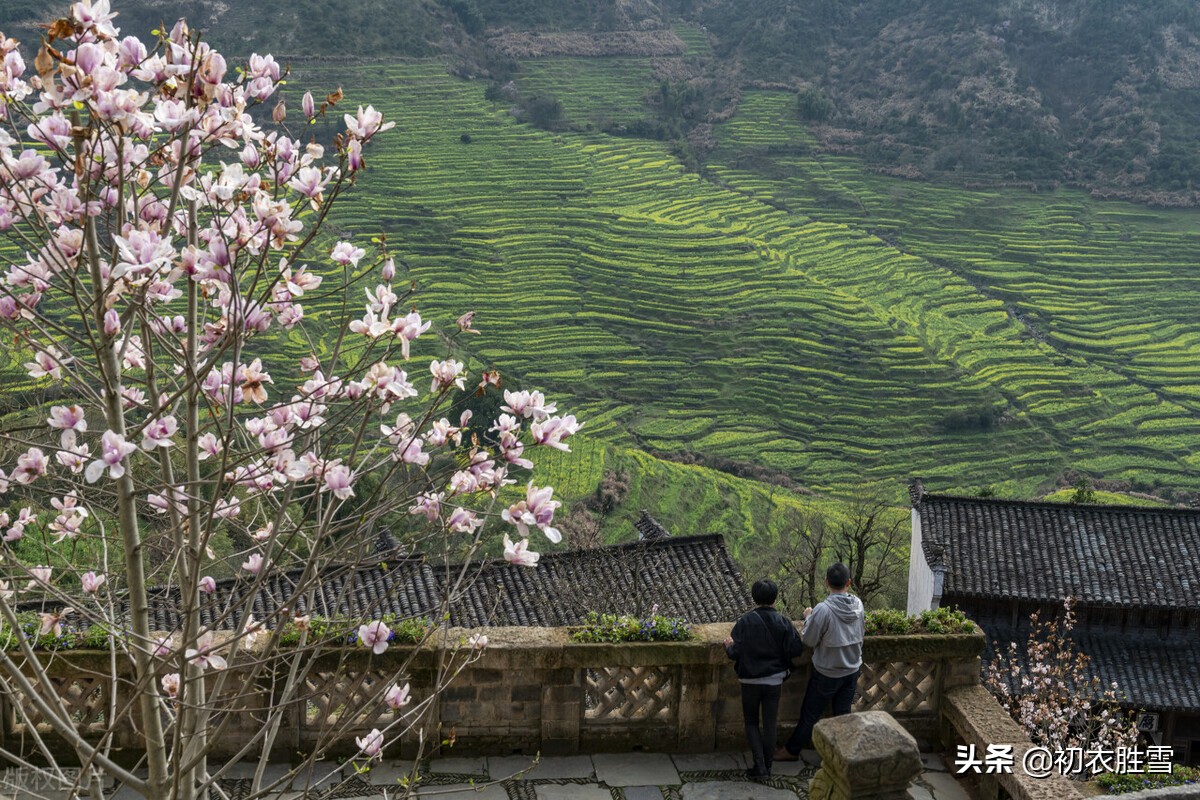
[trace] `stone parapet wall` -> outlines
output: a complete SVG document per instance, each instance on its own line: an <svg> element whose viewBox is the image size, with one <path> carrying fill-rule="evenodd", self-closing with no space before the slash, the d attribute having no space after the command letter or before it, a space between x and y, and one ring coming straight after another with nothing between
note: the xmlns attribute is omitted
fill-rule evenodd
<svg viewBox="0 0 1200 800"><path fill-rule="evenodd" d="M565 628L487 628L488 647L474 654L425 714L425 741L453 738L456 752L567 754L612 751L706 752L742 748L744 738L739 685L722 645L730 624L696 626L697 639L688 642L597 644L572 643ZM314 750L353 753L355 737L393 722L395 712L376 704L359 714L361 699L386 687L400 670L416 701L429 697L441 662L462 665L471 652L464 642L474 631L452 629L424 648L394 646L378 657L359 647L329 653L317 662L302 693L304 699L293 704L272 753L283 759ZM872 636L866 640L857 708L888 711L923 745L938 738L947 693L978 684L983 635L978 633L953 635ZM104 732L104 712L115 690L106 675L107 653L65 652L54 655L55 694L71 702L81 723L97 736ZM274 692L272 676L260 675L252 682L233 664L225 688L240 697L215 741L223 752L234 753L253 741L262 724L261 710ZM28 750L32 744L27 727L36 717L19 713L13 697L2 697L5 746ZM806 657L784 687L781 727L796 722L809 670ZM139 736L136 724L114 732L117 745L136 753ZM129 702L126 681L117 681L117 704ZM401 752L415 748L415 736L400 745Z"/></svg>
<svg viewBox="0 0 1200 800"><path fill-rule="evenodd" d="M978 775L981 800L999 800L1004 797L1014 800L1082 800L1083 796L1073 781L1056 773L1044 778L1029 776L1021 767L1025 753L1034 745L1025 732L986 689L978 685L966 685L947 690L942 708L943 730L942 741L952 749L958 744L974 745L978 753L986 753L989 745L1011 745L1015 765L1011 773Z"/></svg>

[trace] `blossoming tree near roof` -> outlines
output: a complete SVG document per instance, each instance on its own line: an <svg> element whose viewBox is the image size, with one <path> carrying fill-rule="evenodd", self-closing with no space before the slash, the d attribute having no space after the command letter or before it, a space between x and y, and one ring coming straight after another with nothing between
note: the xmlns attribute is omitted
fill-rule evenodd
<svg viewBox="0 0 1200 800"><path fill-rule="evenodd" d="M0 615L5 628L20 630L19 609L39 604L42 635L88 626L109 632L114 674L131 675L137 702L112 709L100 739L79 734L68 711L31 690L49 684L27 638L0 654L0 681L8 694L23 694L83 763L108 773L149 798L202 798L218 773L207 744L221 736L220 704L227 682L281 676L253 751L268 752L313 660L324 645L308 615L323 567L368 562L374 526L403 517L416 536L475 552L486 539L503 542L508 559L536 565L535 533L558 542L551 491L522 476L524 499L498 510L497 494L529 467L536 446L561 449L580 425L537 392L505 392L507 404L486 441L462 436L470 414L452 403L474 378L455 356L459 333L477 333L471 311L434 341L386 249L386 234L370 242L332 241L321 228L363 167L363 150L394 125L369 105L343 115L344 129L327 148L288 133L289 110L277 96L283 72L273 57L256 55L236 69L181 21L147 41L121 34L107 0L82 0L51 25L33 56L0 33L0 232L0 320L38 394L1 433L0 526L8 551L0 561ZM361 701L405 712L359 740L359 758L373 759L414 726L433 698L411 697L402 664L391 681ZM139 778L112 759L112 732L134 723L145 739L148 778ZM251 617L255 591L283 569L295 586L291 601L266 620ZM176 598L176 630L155 630L149 597L161 584L177 588ZM367 298L358 316L306 315L312 298ZM392 630L381 618L359 620L357 646L384 653ZM201 626L201 609L219 590L212 573L235 576L213 629ZM341 90L320 103L304 94L298 122L333 113ZM27 560L24 550L59 554L56 567ZM85 769L81 791L98 799L101 784ZM300 647L279 647L285 629L299 633ZM497 372L479 375L480 389L499 384ZM487 638L476 638L462 650L464 660ZM312 351L289 361L297 341ZM244 661L249 676L227 677ZM260 768L253 791L266 791Z"/></svg>

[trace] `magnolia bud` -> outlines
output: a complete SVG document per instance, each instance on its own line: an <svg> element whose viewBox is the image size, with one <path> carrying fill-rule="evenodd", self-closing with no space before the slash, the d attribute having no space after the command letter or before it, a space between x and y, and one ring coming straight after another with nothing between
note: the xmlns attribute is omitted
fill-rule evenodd
<svg viewBox="0 0 1200 800"><path fill-rule="evenodd" d="M383 263L381 273L383 281L390 281L394 279L396 270L394 259L389 258Z"/></svg>
<svg viewBox="0 0 1200 800"><path fill-rule="evenodd" d="M118 313L115 309L109 309L104 316L104 333L110 337L114 336L120 332L120 321Z"/></svg>

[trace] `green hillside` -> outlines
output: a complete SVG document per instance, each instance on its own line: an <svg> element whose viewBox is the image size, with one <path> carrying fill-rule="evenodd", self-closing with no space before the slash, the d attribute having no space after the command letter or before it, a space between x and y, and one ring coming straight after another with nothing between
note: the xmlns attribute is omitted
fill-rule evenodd
<svg viewBox="0 0 1200 800"><path fill-rule="evenodd" d="M1139 344L1133 321L1089 350L1065 346L1012 309L1091 309L1094 319L1117 318L1138 303L1122 293L1106 301L1105 283L1120 275L1112 244L1128 234L1142 254L1141 286L1149 296L1154 279L1183 290L1199 245L1187 217L1095 202L1077 194L973 193L872 176L848 160L813 159L802 173L804 134L766 95L746 97L746 110L716 132L737 151L796 151L779 170L714 166L715 182L684 172L665 145L584 133L548 133L519 124L483 98L482 85L451 78L440 64L305 67L295 82L320 88L345 85L401 122L374 155L352 215L339 223L364 236L384 229L399 246L417 284L429 292L423 308L445 320L474 307L484 331L477 355L528 384L546 387L589 423L588 435L627 450L762 464L822 493L851 494L866 481L892 482L921 473L933 489L991 486L1003 494L1030 495L1070 467L1141 488L1200 489L1194 450L1200 427L1189 393L1156 384L1122 366L1124 348ZM988 278L944 261L952 243L966 253L997 246L1025 254L1032 239L1061 260L1081 244L1065 239L1062 205L1074 203L1100 233L1111 222L1111 235L1097 246L1105 258L1065 282L1038 281L1037 255L987 261ZM1011 209L975 231L948 196L987 218L989 208ZM1189 316L1180 313L1172 328L1184 344ZM924 201L900 203L908 191ZM1129 275L1117 288L1140 285Z"/></svg>
<svg viewBox="0 0 1200 800"><path fill-rule="evenodd" d="M269 51L281 57L314 56L336 60L438 56L449 60L457 74L507 83L515 65L510 58L540 55L599 55L590 37L609 37L607 56L657 56L652 90L662 81L693 94L687 107L657 107L667 119L626 131L658 139L666 129L704 154L707 122L736 105L739 92L769 84L797 95L795 110L814 123L822 149L851 152L877 166L951 181L1047 187L1070 184L1153 204L1196 206L1200 198L1200 7L1189 0L737 0L306 0L229 3L220 0L123 0L116 4L127 32L143 32L184 15L230 55ZM0 6L0 29L29 41L37 37L37 24L68 6L59 0L8 0ZM641 111L596 107L580 115L620 126ZM645 44L669 39L678 46L647 54ZM586 94L560 98L565 105L589 102ZM568 47L554 36L574 37Z"/></svg>

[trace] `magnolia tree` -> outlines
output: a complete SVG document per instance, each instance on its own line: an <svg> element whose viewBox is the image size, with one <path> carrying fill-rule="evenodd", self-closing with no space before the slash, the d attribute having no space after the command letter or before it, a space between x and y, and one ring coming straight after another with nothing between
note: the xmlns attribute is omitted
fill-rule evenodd
<svg viewBox="0 0 1200 800"><path fill-rule="evenodd" d="M1023 655L1014 641L1006 653L999 653L984 674L984 683L1034 742L1059 754L1101 751L1110 753L1135 746L1140 738L1135 723L1118 705L1118 685L1104 686L1089 667L1090 658L1078 649L1071 637L1075 624L1074 599L1066 598L1061 619L1043 621L1037 612L1030 617L1031 627ZM1060 757L1056 766L1062 773L1084 779L1091 773L1081 756L1078 761Z"/></svg>
<svg viewBox="0 0 1200 800"><path fill-rule="evenodd" d="M29 387L10 407L2 435L0 605L6 647L0 650L0 688L43 721L26 727L37 761L52 773L63 741L82 766L80 792L99 799L103 773L152 798L204 798L226 767L211 755L232 715L217 700L272 675L261 729L239 754L270 752L319 655L348 641L337 626L317 624L322 579L335 566L379 562L369 551L377 526L407 519L405 548L468 558L489 539L503 539L507 559L533 567L538 557L530 533L558 542L551 489L529 482L498 497L526 469L534 445L561 449L580 425L536 392L504 392L507 403L482 437L463 433L470 417L453 399L500 383L495 371L472 378L454 355L460 333L475 333L471 312L433 341L380 236L366 249L322 232L330 210L364 168L364 149L393 125L370 106L344 115L345 127L327 149L288 134L279 66L268 54L235 69L181 22L146 41L119 34L107 0L83 0L50 26L29 70L16 41L0 35L0 224L9 244L0 246L0 322L11 336L7 382ZM100 731L79 732L71 709L51 692L53 659L38 658L38 639L66 630L98 632L109 650L107 677L128 689L106 709ZM433 697L414 697L399 663L392 676L355 701L402 710L387 727L356 738L360 763L416 729ZM396 620L370 614L354 621L355 647L385 652ZM125 768L112 753L117 732L131 727L145 746L144 772ZM252 606L264 587L279 585L285 570L289 600L257 620ZM440 661L435 694L472 655L471 645ZM299 122L332 115L340 90L319 104L304 94ZM453 571L435 620L444 620L464 570ZM315 760L335 744L336 726L310 753ZM11 762L28 765L27 753L4 752ZM253 794L268 791L259 766ZM24 631L32 608L39 630Z"/></svg>

